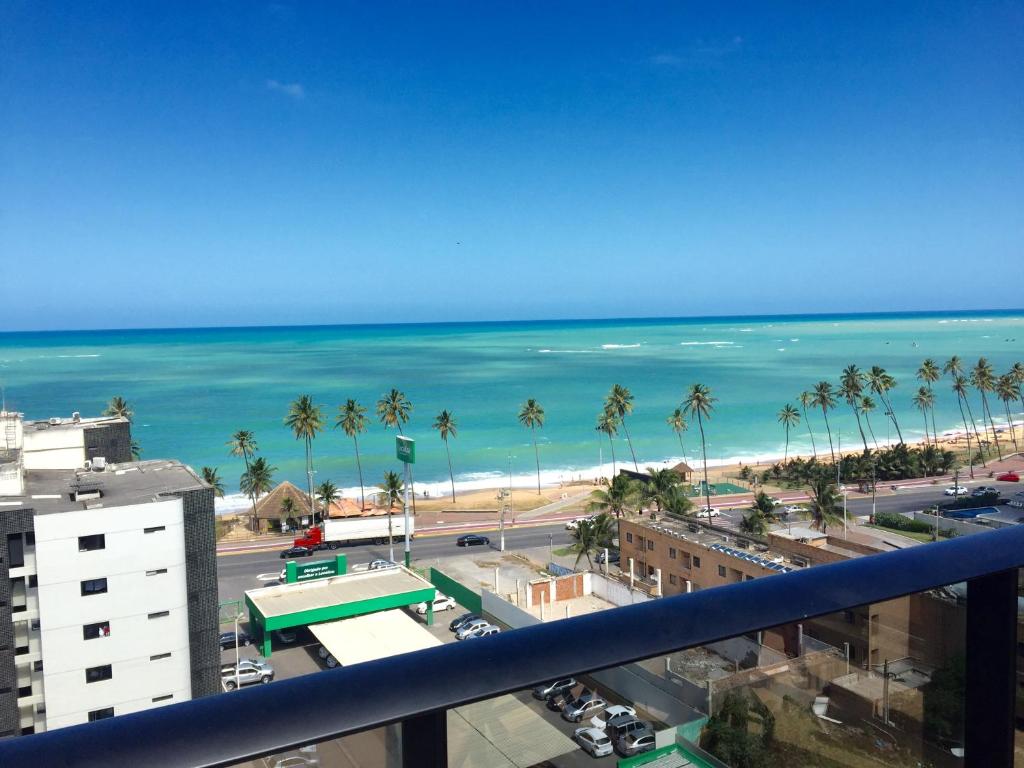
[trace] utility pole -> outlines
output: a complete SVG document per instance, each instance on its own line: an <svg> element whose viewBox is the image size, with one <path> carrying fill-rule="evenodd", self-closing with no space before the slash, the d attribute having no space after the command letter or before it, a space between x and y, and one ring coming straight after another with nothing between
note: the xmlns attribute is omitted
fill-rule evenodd
<svg viewBox="0 0 1024 768"><path fill-rule="evenodd" d="M498 499L500 503L499 534L500 541L499 544L499 551L505 551L505 518L510 505L511 493L510 489L501 489L498 494Z"/></svg>
<svg viewBox="0 0 1024 768"><path fill-rule="evenodd" d="M400 434L396 439L396 457L404 464L404 480L403 484L404 498L403 506L404 522L404 537L405 567L409 567L411 563L411 540L410 531L411 527L409 501L410 475L410 465L415 464L415 440Z"/></svg>

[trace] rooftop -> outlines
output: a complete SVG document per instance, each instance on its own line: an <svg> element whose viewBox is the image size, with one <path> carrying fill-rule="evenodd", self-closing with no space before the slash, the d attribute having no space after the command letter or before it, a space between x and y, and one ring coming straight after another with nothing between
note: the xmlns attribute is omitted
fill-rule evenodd
<svg viewBox="0 0 1024 768"><path fill-rule="evenodd" d="M34 509L38 515L102 507L113 507L158 501L164 496L186 490L207 487L191 468L175 460L151 460L117 464L107 464L103 471L75 470L30 470L25 473L24 493L19 496L4 496L0 502L0 509L28 507Z"/></svg>
<svg viewBox="0 0 1024 768"><path fill-rule="evenodd" d="M87 427L104 426L117 423L127 422L127 418L116 416L83 417L74 415L70 417L52 417L48 419L27 420L23 421L23 428L24 432L58 429L81 429Z"/></svg>

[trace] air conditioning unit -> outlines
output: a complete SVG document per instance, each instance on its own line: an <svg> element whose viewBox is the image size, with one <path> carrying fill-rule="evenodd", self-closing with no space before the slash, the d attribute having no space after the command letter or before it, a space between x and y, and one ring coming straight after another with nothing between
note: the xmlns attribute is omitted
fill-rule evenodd
<svg viewBox="0 0 1024 768"><path fill-rule="evenodd" d="M746 549L750 547L750 542L744 539L737 538L735 541L735 547L742 549Z"/></svg>
<svg viewBox="0 0 1024 768"><path fill-rule="evenodd" d="M87 471L91 471L93 462L90 460L85 460L84 465L84 469Z"/></svg>
<svg viewBox="0 0 1024 768"><path fill-rule="evenodd" d="M81 421L81 417L80 412L73 412L71 417L73 422L76 423L80 423Z"/></svg>
<svg viewBox="0 0 1024 768"><path fill-rule="evenodd" d="M93 471L104 471L106 466L106 462L105 457L97 456L92 461L92 467Z"/></svg>
<svg viewBox="0 0 1024 768"><path fill-rule="evenodd" d="M809 561L803 558L799 557L792 557L791 561L793 565L801 568L809 566Z"/></svg>
<svg viewBox="0 0 1024 768"><path fill-rule="evenodd" d="M48 419L48 421L49 425L53 426L60 425L61 423L61 418L57 417L52 417Z"/></svg>
<svg viewBox="0 0 1024 768"><path fill-rule="evenodd" d="M691 522L687 527L690 532L695 533L700 533L700 526Z"/></svg>

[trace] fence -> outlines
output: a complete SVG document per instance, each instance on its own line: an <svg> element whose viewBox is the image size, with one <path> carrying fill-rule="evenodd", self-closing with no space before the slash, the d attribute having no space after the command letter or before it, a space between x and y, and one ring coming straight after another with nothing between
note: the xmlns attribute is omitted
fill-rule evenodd
<svg viewBox="0 0 1024 768"><path fill-rule="evenodd" d="M631 588L626 584L610 578L602 574L591 573L591 584L592 594L604 600L617 606L621 606L647 602L654 598L645 593Z"/></svg>
<svg viewBox="0 0 1024 768"><path fill-rule="evenodd" d="M432 584L443 593L454 598L459 603L471 611L478 613L483 609L480 595L451 578L435 568L431 568L429 579Z"/></svg>

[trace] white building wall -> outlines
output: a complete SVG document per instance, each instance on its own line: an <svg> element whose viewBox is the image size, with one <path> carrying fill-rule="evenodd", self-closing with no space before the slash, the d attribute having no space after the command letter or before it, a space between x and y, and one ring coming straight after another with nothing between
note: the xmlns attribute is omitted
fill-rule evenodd
<svg viewBox="0 0 1024 768"><path fill-rule="evenodd" d="M86 457L83 428L60 428L40 429L29 428L23 433L24 453L24 468L29 471L34 470L59 469L73 469L83 467Z"/></svg>
<svg viewBox="0 0 1024 768"><path fill-rule="evenodd" d="M144 504L43 515L35 517L36 559L47 729L88 722L88 712L113 706L116 715L190 699L190 675L182 500L173 498ZM79 552L78 536L105 534L105 549ZM103 621L110 622L110 636L85 640L82 626ZM87 684L85 668L111 664L112 679ZM82 580L107 578L107 593L81 596ZM169 611L169 616L150 619L148 614ZM170 694L174 697L155 704L152 699ZM146 534L143 529L161 526L165 529ZM150 657L168 653L171 657L152 661ZM146 575L164 569L168 572Z"/></svg>

